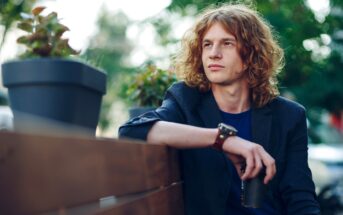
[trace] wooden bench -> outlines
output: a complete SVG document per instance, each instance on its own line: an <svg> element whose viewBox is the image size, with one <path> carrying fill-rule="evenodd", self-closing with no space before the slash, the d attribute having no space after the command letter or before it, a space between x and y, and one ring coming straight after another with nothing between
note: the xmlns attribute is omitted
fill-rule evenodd
<svg viewBox="0 0 343 215"><path fill-rule="evenodd" d="M180 178L177 150L158 145L152 145L141 142L126 140L90 138L80 137L66 137L0 132L0 214L8 215L13 214L99 214L166 215L183 215L182 182Z"/></svg>

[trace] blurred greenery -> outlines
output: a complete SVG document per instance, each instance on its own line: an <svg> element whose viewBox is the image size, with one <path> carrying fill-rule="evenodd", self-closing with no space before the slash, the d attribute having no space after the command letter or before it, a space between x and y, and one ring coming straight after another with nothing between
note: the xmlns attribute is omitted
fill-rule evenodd
<svg viewBox="0 0 343 215"><path fill-rule="evenodd" d="M315 126L321 123L317 113L324 109L331 113L338 113L343 110L343 74L341 71L343 67L343 6L341 0L330 0L330 13L322 20L317 20L312 10L307 6L305 1L293 0L279 0L267 1L261 0L251 1L247 0L245 1L239 1L255 6L258 10L274 28L281 44L285 51L286 65L279 78L280 84L280 91L286 95L291 95L309 110L309 117L311 124ZM169 11L182 14L187 17L188 12L193 10L200 11L210 4L221 4L225 1L211 0L173 0L168 9ZM163 24L163 32L168 32L168 24ZM306 47L306 43L313 46ZM169 28L173 25L169 22Z"/></svg>
<svg viewBox="0 0 343 215"><path fill-rule="evenodd" d="M318 110L325 109L330 112L336 112L343 110L343 75L340 71L342 67L343 51L342 35L343 27L343 16L342 7L339 0L330 0L331 12L322 20L317 20L312 10L306 5L305 1L293 0L277 0L269 1L257 0L255 1L247 0L241 2L255 6L262 15L270 22L274 29L276 35L285 51L286 65L279 78L280 84L280 90L283 94L294 96L296 100L300 101L309 110L309 116L312 125L316 125L320 123L318 117ZM187 18L192 17L207 6L214 4L221 4L225 1L211 0L173 0L167 9L166 15L153 17L146 20L154 25L157 35L156 42L167 49L173 44L177 44L180 38L175 37L174 27L176 22L182 23L182 19L186 20ZM112 19L106 26L112 26L113 33L109 35L105 33L106 25L99 24L99 33L97 37L106 37L108 42L96 49L92 48L87 52L90 59L103 58L108 59L108 67L104 70L111 71L124 71L127 73L134 71L139 71L139 69L125 68L119 62L128 54L127 50L131 50L126 42L121 43L120 53L111 55L108 46L112 46L114 40L125 38L123 25L115 27L116 19ZM177 16L180 20L173 19ZM306 43L312 45L306 47ZM88 54L94 52L93 56ZM126 22L126 26L131 23ZM109 39L110 35L114 38Z"/></svg>
<svg viewBox="0 0 343 215"><path fill-rule="evenodd" d="M0 106L3 105L8 105L8 102L7 95L2 92L0 92Z"/></svg>
<svg viewBox="0 0 343 215"><path fill-rule="evenodd" d="M0 3L0 26L4 28L2 30L0 27L1 32L0 39L0 52L1 50L4 42L9 29L15 21L19 19L21 11L22 12L29 12L36 0L1 0Z"/></svg>
<svg viewBox="0 0 343 215"><path fill-rule="evenodd" d="M286 61L286 65L284 71L279 78L280 82L280 91L283 92L289 91L295 95L296 99L302 102L308 108L317 107L326 108L329 112L343 110L343 76L341 72L343 55L342 52L343 38L342 34L343 28L343 14L341 0L331 1L331 11L322 23L316 20L314 14L310 8L306 6L305 1L293 0L278 0L270 1L259 0L255 1L239 1L254 5L258 10L271 24L279 35L279 39L283 48L285 49ZM173 0L168 9L179 13L186 14L186 10L191 7L199 11L208 5L213 4L220 4L224 1L212 0ZM331 49L331 54L328 56L316 56L315 50L306 50L303 44L305 40L312 40L321 47L327 47ZM328 35L332 41L329 45L323 44L323 35Z"/></svg>
<svg viewBox="0 0 343 215"><path fill-rule="evenodd" d="M149 62L144 66L136 73L127 77L127 79L122 83L122 87L120 93L121 98L128 103L131 107L157 107L161 105L163 100L164 95L166 91L173 83L177 81L176 74L170 71L157 68L158 67L151 62Z"/></svg>
<svg viewBox="0 0 343 215"><path fill-rule="evenodd" d="M343 108L343 74L341 70L343 66L343 6L341 0L330 0L330 12L320 20L306 4L306 0L241 0L241 2L253 5L275 29L275 33L285 51L286 65L279 77L280 83L280 91L285 95L291 95L308 109L310 123L315 126L320 123L319 116L323 109L331 113L341 112ZM134 46L134 41L130 41L126 36L128 28L132 25L144 27L146 23L153 24L156 34L155 41L166 50L166 53L174 52L179 42L180 31L175 26L184 25L194 18L197 13L209 5L216 4L221 4L229 1L211 0L172 0L166 11L139 23L130 21L123 13L118 12L114 14L103 9L97 23L98 31L91 39L88 47L81 57L108 72L108 92L104 99L101 115L101 127L106 128L110 123L109 111L113 102L118 99L123 89L122 82L133 79L132 73L141 71L141 67L135 68L129 63L129 58ZM7 30L22 11L27 12L35 0L1 0L0 15L0 25L4 27L2 33L1 41L3 41ZM156 59L148 59L153 61Z"/></svg>
<svg viewBox="0 0 343 215"><path fill-rule="evenodd" d="M107 81L107 92L103 99L100 117L100 128L105 129L110 125L112 118L109 116L112 104L116 100L122 75L132 73L133 69L125 61L129 56L133 48L133 44L126 38L126 30L130 23L130 21L124 13L120 12L114 14L109 12L103 7L97 22L98 31L91 39L88 47L82 55L81 57L92 64L105 70L108 76Z"/></svg>

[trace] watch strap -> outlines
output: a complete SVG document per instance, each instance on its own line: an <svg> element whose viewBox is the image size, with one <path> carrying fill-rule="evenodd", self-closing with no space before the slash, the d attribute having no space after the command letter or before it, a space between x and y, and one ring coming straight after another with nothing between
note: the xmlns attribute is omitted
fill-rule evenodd
<svg viewBox="0 0 343 215"><path fill-rule="evenodd" d="M236 136L237 132L237 130L233 127L229 125L223 123L219 123L218 128L218 132L215 141L213 145L213 149L214 148L220 151L223 151L223 145L226 139L231 136Z"/></svg>

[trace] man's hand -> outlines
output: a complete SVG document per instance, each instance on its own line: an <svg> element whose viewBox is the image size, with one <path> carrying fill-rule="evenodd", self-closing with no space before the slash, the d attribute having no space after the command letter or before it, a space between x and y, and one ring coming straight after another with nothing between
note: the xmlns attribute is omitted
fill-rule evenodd
<svg viewBox="0 0 343 215"><path fill-rule="evenodd" d="M256 177L258 173L262 170L264 165L266 169L266 175L264 179L264 183L267 184L274 176L276 172L275 160L266 152L262 146L252 142L248 141L236 136L233 136L226 139L223 145L223 149L227 154L229 158L233 163L236 169L242 180L246 180L247 179ZM241 169L244 164L246 166L243 174Z"/></svg>

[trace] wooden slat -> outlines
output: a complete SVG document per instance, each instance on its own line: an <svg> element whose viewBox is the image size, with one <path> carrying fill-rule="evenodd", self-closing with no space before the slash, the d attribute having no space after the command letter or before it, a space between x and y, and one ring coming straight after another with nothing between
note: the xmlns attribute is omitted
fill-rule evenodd
<svg viewBox="0 0 343 215"><path fill-rule="evenodd" d="M182 187L180 183L176 185L160 189L141 196L141 197L134 199L128 199L130 200L120 202L111 208L95 213L98 215L126 215L130 214L139 215L183 215L184 211L182 193Z"/></svg>
<svg viewBox="0 0 343 215"><path fill-rule="evenodd" d="M27 212L41 212L63 207L67 207L93 201L101 197L114 195L119 196L130 193L140 192L168 185L179 180L177 152L165 146L143 144L139 142L110 139L97 140L99 139L51 137L24 134L0 133L0 214L23 214Z"/></svg>
<svg viewBox="0 0 343 215"><path fill-rule="evenodd" d="M88 215L132 215L183 215L184 213L183 207L182 188L182 183L177 183L170 186L161 188L155 190L142 193L125 196L126 197L117 198L109 205L102 205L98 202L95 202L88 204L70 208L59 208L58 210L50 211L40 215Z"/></svg>

